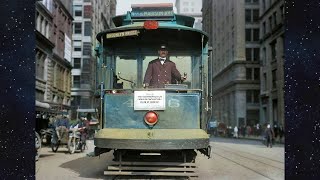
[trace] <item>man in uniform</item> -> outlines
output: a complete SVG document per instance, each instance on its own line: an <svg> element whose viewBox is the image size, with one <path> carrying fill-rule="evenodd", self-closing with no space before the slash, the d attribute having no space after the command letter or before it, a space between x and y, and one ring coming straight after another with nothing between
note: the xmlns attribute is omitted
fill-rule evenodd
<svg viewBox="0 0 320 180"><path fill-rule="evenodd" d="M165 83L166 84L170 84L175 80L180 81L184 81L186 78L186 76L181 76L180 72L177 69L175 63L169 60L168 57L168 50L166 46L167 45L161 45L160 49L158 50L159 56L160 57L156 59L149 62L145 75L143 85L144 87L159 88L164 88Z"/></svg>

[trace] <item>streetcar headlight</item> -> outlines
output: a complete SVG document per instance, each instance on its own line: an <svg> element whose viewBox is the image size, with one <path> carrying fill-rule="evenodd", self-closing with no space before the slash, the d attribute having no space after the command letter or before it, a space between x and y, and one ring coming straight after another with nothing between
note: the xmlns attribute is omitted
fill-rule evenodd
<svg viewBox="0 0 320 180"><path fill-rule="evenodd" d="M158 115L157 113L153 111L150 111L146 113L144 117L144 119L145 123L151 126L155 125L158 121Z"/></svg>
<svg viewBox="0 0 320 180"><path fill-rule="evenodd" d="M152 20L148 20L144 22L144 28L147 29L157 29L159 25L158 22L159 21Z"/></svg>

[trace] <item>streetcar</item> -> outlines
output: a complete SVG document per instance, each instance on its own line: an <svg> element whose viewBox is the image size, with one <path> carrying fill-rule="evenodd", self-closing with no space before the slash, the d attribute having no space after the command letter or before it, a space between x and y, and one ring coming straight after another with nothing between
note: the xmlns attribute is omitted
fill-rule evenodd
<svg viewBox="0 0 320 180"><path fill-rule="evenodd" d="M193 28L194 18L174 13L172 4L141 4L132 6L132 11L127 12L127 14L114 17L113 21L116 27L99 33L96 37L100 44L96 47L97 67L97 95L100 99L99 118L100 130L95 134L94 141L96 156L113 150L113 161L104 172L105 175L137 175L170 176L197 176L195 162L197 154L202 154L210 158L211 148L207 131L207 98L206 67L208 56L208 35L203 31ZM149 62L157 58L159 46L164 43L168 46L170 60L175 63L178 70L188 76L184 82L173 81L160 88L143 87L143 81Z"/></svg>

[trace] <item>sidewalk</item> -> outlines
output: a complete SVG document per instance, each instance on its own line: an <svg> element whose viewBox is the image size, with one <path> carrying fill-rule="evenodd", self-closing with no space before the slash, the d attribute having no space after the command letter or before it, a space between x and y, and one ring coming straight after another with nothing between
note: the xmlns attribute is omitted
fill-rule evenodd
<svg viewBox="0 0 320 180"><path fill-rule="evenodd" d="M243 137L244 136L239 136L238 139L254 140L258 141L262 141L263 139L263 137L261 136L256 136L251 135L247 136ZM283 140L280 142L278 137L275 141L276 144L284 144L284 140ZM233 137L228 137L220 136L216 136L214 137L227 138L235 138ZM209 134L211 138L212 136L213 138L213 135Z"/></svg>

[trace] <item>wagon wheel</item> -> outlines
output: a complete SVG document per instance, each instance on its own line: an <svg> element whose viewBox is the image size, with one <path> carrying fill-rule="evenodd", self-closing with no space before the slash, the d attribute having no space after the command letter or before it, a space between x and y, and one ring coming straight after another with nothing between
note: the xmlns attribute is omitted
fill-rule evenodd
<svg viewBox="0 0 320 180"><path fill-rule="evenodd" d="M60 141L56 142L58 143L51 143L51 148L53 152L57 152L58 149L60 144Z"/></svg>
<svg viewBox="0 0 320 180"><path fill-rule="evenodd" d="M68 142L68 149L71 155L72 154L75 152L76 148L76 140L73 136L73 138L70 138Z"/></svg>

